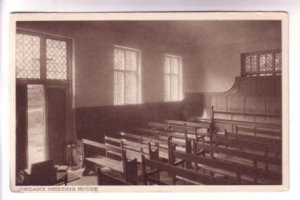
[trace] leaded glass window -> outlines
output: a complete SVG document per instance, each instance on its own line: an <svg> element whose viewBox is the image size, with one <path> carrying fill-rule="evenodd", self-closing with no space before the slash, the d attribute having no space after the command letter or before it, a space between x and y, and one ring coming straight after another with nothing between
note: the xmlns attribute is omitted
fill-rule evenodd
<svg viewBox="0 0 300 200"><path fill-rule="evenodd" d="M68 43L66 38L55 36L55 37L44 34L34 33L21 31L16 34L16 79L50 80L59 80L66 81L68 78Z"/></svg>
<svg viewBox="0 0 300 200"><path fill-rule="evenodd" d="M257 76L265 76L280 75L281 73L281 62L282 64L281 57L281 52L277 50L272 51L256 52L242 54L242 76L248 76L246 77Z"/></svg>
<svg viewBox="0 0 300 200"><path fill-rule="evenodd" d="M16 76L17 78L26 79L40 79L41 75L40 66L40 57L41 53L40 44L40 37L22 34L17 34L16 37Z"/></svg>
<svg viewBox="0 0 300 200"><path fill-rule="evenodd" d="M182 61L181 57L177 56L169 55L165 55L164 65L165 83L165 101L178 101L182 100Z"/></svg>
<svg viewBox="0 0 300 200"><path fill-rule="evenodd" d="M46 49L47 63L46 78L49 79L57 79L66 80L67 78L67 45L65 41L54 40L52 39L47 39L46 42Z"/></svg>
<svg viewBox="0 0 300 200"><path fill-rule="evenodd" d="M116 46L114 50L114 105L135 104L140 103L140 66L139 68L140 55L139 50L128 48Z"/></svg>

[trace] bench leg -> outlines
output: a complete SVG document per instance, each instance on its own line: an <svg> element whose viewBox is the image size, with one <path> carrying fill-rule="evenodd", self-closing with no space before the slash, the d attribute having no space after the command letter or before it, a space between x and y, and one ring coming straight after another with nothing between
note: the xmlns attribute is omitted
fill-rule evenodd
<svg viewBox="0 0 300 200"><path fill-rule="evenodd" d="M93 165L92 164L92 163L85 161L85 167L82 175L85 176L89 174L90 170L91 170Z"/></svg>

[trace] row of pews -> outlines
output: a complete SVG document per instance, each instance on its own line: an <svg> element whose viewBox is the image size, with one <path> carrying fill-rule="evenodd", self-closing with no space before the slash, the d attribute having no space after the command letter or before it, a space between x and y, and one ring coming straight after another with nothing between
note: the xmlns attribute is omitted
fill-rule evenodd
<svg viewBox="0 0 300 200"><path fill-rule="evenodd" d="M281 129L271 124L265 124L260 127L256 123L250 122L240 124L236 123L230 131L225 128L221 128L215 125L216 121L213 114L210 120L199 121L195 122L174 120L167 120L160 122L149 122L147 126L138 128L134 128L120 132L119 137L115 138L106 135L103 143L96 142L86 139L82 139L84 150L84 170L83 175L87 175L92 171L97 172L99 185L150 185L154 184L163 185L188 184L205 185L278 185L282 183L282 142ZM233 120L228 120L228 123L232 128Z"/></svg>

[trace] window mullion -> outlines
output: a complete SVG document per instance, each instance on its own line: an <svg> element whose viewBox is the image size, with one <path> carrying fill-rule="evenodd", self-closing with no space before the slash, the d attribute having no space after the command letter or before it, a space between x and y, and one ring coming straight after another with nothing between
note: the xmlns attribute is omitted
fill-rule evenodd
<svg viewBox="0 0 300 200"><path fill-rule="evenodd" d="M47 64L46 47L46 37L42 36L41 35L40 50L40 63L41 71L40 69L41 76L41 80L46 80L46 76Z"/></svg>

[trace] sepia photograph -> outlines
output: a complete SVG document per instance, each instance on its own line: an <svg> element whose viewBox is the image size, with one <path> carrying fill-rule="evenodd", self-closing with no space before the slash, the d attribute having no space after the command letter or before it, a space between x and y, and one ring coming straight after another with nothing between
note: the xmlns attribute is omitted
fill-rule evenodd
<svg viewBox="0 0 300 200"><path fill-rule="evenodd" d="M167 13L21 13L11 14L10 45L10 77L14 94L12 110L15 114L10 135L10 181L12 190L16 192L53 192L58 191L101 192L107 189L118 191L164 191L191 190L196 191L223 190L282 191L287 189L289 160L288 149L288 111L287 12L185 12Z"/></svg>

